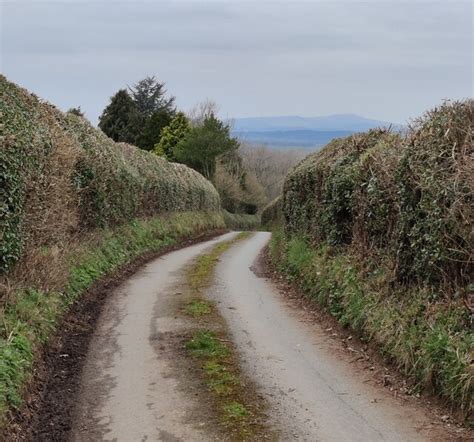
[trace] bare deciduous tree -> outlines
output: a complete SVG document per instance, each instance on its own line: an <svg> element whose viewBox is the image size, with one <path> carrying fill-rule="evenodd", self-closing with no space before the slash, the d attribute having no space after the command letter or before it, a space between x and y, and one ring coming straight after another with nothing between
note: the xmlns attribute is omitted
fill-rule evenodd
<svg viewBox="0 0 474 442"><path fill-rule="evenodd" d="M289 170L309 153L303 150L287 149L272 149L266 146L262 145L242 144L239 150L239 153L243 161L243 168L253 174L265 190L266 197L269 201L280 195L285 177Z"/></svg>
<svg viewBox="0 0 474 442"><path fill-rule="evenodd" d="M187 116L189 120L193 126L198 126L202 124L204 120L212 115L217 116L219 109L218 105L213 100L207 99L201 102L196 105L188 112Z"/></svg>

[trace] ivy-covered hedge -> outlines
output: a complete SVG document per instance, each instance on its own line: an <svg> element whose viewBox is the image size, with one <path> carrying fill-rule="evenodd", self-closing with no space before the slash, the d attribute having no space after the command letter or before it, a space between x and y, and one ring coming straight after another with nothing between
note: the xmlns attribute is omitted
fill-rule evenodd
<svg viewBox="0 0 474 442"><path fill-rule="evenodd" d="M273 237L272 255L276 264L297 281L308 295L324 306L343 323L360 332L365 338L374 340L388 358L420 385L432 388L469 415L473 409L474 376L472 365L474 286L474 100L447 102L416 120L403 137L381 128L333 141L319 152L309 156L290 172L285 181L282 199L282 222L284 230Z"/></svg>
<svg viewBox="0 0 474 442"><path fill-rule="evenodd" d="M271 227L278 224L281 222L282 214L282 198L283 197L279 196L273 200L265 206L262 212L261 217L261 223L264 228L273 228Z"/></svg>
<svg viewBox="0 0 474 442"><path fill-rule="evenodd" d="M150 216L165 212L199 210L218 210L220 206L219 197L212 184L199 174L183 165L174 164L129 145L114 142L81 117L71 114L65 114L0 76L0 102L1 134L0 167L0 239L0 272L8 272L22 256L43 246L50 246L65 240L85 230L116 225L138 217Z"/></svg>
<svg viewBox="0 0 474 442"><path fill-rule="evenodd" d="M444 284L465 285L471 282L474 271L474 144L473 137L474 101L444 103L415 122L405 138L383 129L379 129L333 141L319 152L308 157L289 174L284 185L283 210L286 232L307 235L316 242L325 241L334 246L351 246L373 255L378 254L390 259L398 282L426 282L432 284Z"/></svg>
<svg viewBox="0 0 474 442"><path fill-rule="evenodd" d="M224 209L222 212L225 224L229 229L236 230L258 230L260 226L260 215L256 214L249 214L231 213Z"/></svg>

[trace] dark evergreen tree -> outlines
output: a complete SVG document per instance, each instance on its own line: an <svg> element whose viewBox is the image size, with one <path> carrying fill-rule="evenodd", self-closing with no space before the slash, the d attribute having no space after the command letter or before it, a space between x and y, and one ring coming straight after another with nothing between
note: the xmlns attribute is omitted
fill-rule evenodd
<svg viewBox="0 0 474 442"><path fill-rule="evenodd" d="M119 90L111 99L109 104L104 110L102 114L99 118L99 128L107 135L115 141L132 143L136 143L140 133L140 129L143 123L136 105L126 89Z"/></svg>
<svg viewBox="0 0 474 442"><path fill-rule="evenodd" d="M164 111L174 115L175 109L174 103L175 97L165 97L166 93L165 84L156 80L154 76L148 76L129 89L131 96L135 103L140 114L146 119L150 118L155 112Z"/></svg>
<svg viewBox="0 0 474 442"><path fill-rule="evenodd" d="M165 110L160 110L155 112L145 121L144 126L137 140L137 146L143 149L148 151L153 150L154 147L160 140L163 128L167 127L170 123L172 119L172 114Z"/></svg>
<svg viewBox="0 0 474 442"><path fill-rule="evenodd" d="M99 120L99 126L105 133L116 141L125 141L136 145L145 150L152 150L159 141L162 129L168 125L175 114L174 97L166 97L166 91L164 83L160 83L153 77L146 77L128 90L120 90L111 98L111 102L104 110Z"/></svg>

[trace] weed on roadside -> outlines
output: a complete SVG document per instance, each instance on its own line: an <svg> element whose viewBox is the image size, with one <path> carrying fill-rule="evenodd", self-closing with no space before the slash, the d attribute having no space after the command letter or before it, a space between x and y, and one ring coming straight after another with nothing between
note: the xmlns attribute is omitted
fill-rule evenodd
<svg viewBox="0 0 474 442"><path fill-rule="evenodd" d="M194 299L187 304L184 309L185 313L195 318L210 314L213 309L209 303L199 299Z"/></svg>
<svg viewBox="0 0 474 442"><path fill-rule="evenodd" d="M249 415L249 411L245 408L245 406L240 403L236 402L232 402L224 406L224 411L227 419L230 420L240 420L245 418Z"/></svg>
<svg viewBox="0 0 474 442"><path fill-rule="evenodd" d="M220 359L228 356L230 352L229 348L219 340L214 332L207 330L202 330L197 332L191 340L187 343L187 347L194 356L205 358L216 358Z"/></svg>

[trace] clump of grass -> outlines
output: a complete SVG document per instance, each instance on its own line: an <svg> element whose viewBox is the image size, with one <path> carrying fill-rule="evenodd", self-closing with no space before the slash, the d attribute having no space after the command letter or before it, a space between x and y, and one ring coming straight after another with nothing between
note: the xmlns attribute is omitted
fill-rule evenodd
<svg viewBox="0 0 474 442"><path fill-rule="evenodd" d="M221 400L221 405L223 412L223 421L227 424L231 421L237 420L241 421L249 414L245 406L235 400L235 397L239 395L239 388L241 384L238 376L233 373L232 349L219 338L216 333L208 330L198 330L188 342L186 346L192 355L204 360L202 367L208 388Z"/></svg>
<svg viewBox="0 0 474 442"><path fill-rule="evenodd" d="M187 347L193 355L203 358L214 359L222 359L228 356L230 352L229 348L223 343L219 339L214 332L207 330L202 330L197 332L191 340L187 343Z"/></svg>
<svg viewBox="0 0 474 442"><path fill-rule="evenodd" d="M239 379L234 375L228 371L224 365L220 365L220 369L213 374L207 373L209 377L209 386L217 395L224 396L230 396L235 390L235 389L240 383Z"/></svg>
<svg viewBox="0 0 474 442"><path fill-rule="evenodd" d="M191 289L195 291L198 291L207 285L210 279L210 273L217 259L218 254L214 255L205 254L198 257L194 265L190 271L188 277L188 282Z"/></svg>
<svg viewBox="0 0 474 442"><path fill-rule="evenodd" d="M227 367L229 363L227 359L231 356L231 350L215 333L208 330L199 330L187 344L187 347L191 354L205 360L202 367L206 375L208 385L217 395L224 396L228 396L232 394L236 386L240 383L237 377L229 371Z"/></svg>
<svg viewBox="0 0 474 442"><path fill-rule="evenodd" d="M202 300L198 299L194 299L187 304L184 309L185 313L193 317L198 317L210 314L212 310L211 305L208 303Z"/></svg>
<svg viewBox="0 0 474 442"><path fill-rule="evenodd" d="M211 361L207 361L203 366L203 369L208 376L214 376L220 374L221 372L226 370L224 366L216 361L214 360L209 360Z"/></svg>
<svg viewBox="0 0 474 442"><path fill-rule="evenodd" d="M227 404L223 407L224 409L225 415L227 420L241 420L245 418L250 414L246 407L240 403L235 401L228 404Z"/></svg>

